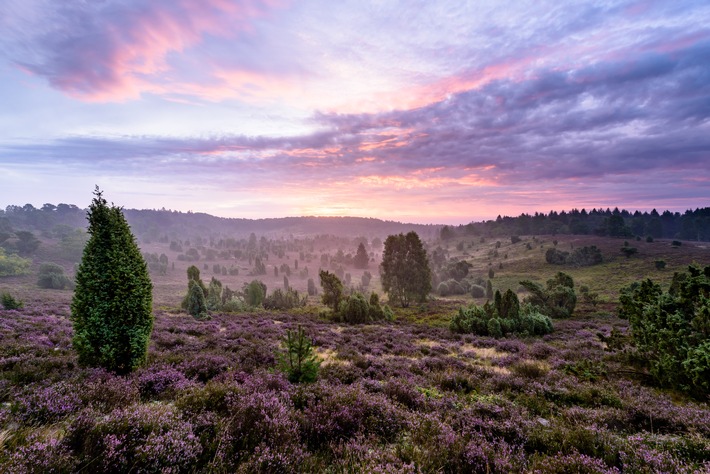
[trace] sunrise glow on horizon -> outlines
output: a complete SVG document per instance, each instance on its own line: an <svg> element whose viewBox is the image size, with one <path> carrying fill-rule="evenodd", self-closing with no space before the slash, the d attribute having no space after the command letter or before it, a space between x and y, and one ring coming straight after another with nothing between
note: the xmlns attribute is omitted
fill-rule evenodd
<svg viewBox="0 0 710 474"><path fill-rule="evenodd" d="M615 207L633 210L685 210L710 204L710 3L697 1L519 2L402 1L170 0L109 0L97 2L58 2L50 0L8 0L0 6L0 202L0 208L13 204L71 203L86 207L97 184L110 201L125 207L204 212L225 217L262 218L311 215L371 217L417 223L457 224L523 213Z"/></svg>

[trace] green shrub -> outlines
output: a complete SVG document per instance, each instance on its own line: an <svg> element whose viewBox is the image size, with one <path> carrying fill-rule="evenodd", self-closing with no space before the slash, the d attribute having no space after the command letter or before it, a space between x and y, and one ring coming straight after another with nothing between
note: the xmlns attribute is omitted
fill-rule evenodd
<svg viewBox="0 0 710 474"><path fill-rule="evenodd" d="M30 259L25 259L12 254L7 255L4 248L0 247L0 277L5 276L9 276L25 274L28 270L31 263Z"/></svg>
<svg viewBox="0 0 710 474"><path fill-rule="evenodd" d="M473 298L480 298L484 297L486 293L486 289L479 285L471 285L470 289L470 293Z"/></svg>
<svg viewBox="0 0 710 474"><path fill-rule="evenodd" d="M188 286L189 288L186 298L186 311L196 319L204 319L208 318L207 305L204 293L198 283L193 280L189 280Z"/></svg>
<svg viewBox="0 0 710 474"><path fill-rule="evenodd" d="M129 373L145 362L148 344L153 325L152 302L152 285L146 264L120 208L108 205L97 188L88 212L90 238L86 245L76 276L76 287L71 306L71 317L74 333L72 343L78 354L80 365L98 366L117 373Z"/></svg>
<svg viewBox="0 0 710 474"><path fill-rule="evenodd" d="M362 323L366 323L370 321L370 307L369 303L361 293L357 292L355 294L341 301L338 313L339 318L344 322L357 324Z"/></svg>
<svg viewBox="0 0 710 474"><path fill-rule="evenodd" d="M43 263L40 267L37 284L40 288L53 289L72 289L74 286L73 282L64 274L64 268L57 264L53 263Z"/></svg>
<svg viewBox="0 0 710 474"><path fill-rule="evenodd" d="M550 318L538 312L536 308L530 305L520 306L517 296L513 291L507 290L504 296L497 290L493 304L489 302L482 306L472 305L467 308L460 308L458 314L453 317L450 326L452 331L463 333L472 333L484 336L501 337L510 334L518 334L534 336L543 335L553 332L553 327Z"/></svg>
<svg viewBox="0 0 710 474"><path fill-rule="evenodd" d="M263 305L265 309L274 310L286 310L305 306L308 298L299 296L298 291L288 288L287 290L277 289L264 299Z"/></svg>
<svg viewBox="0 0 710 474"><path fill-rule="evenodd" d="M531 293L525 301L539 308L540 312L554 318L564 318L569 317L573 314L577 300L572 277L559 271L554 278L547 281L546 289L537 284L528 280L521 281L520 284Z"/></svg>
<svg viewBox="0 0 710 474"><path fill-rule="evenodd" d="M14 298L11 294L7 293L3 293L0 296L0 302L5 310L18 310L22 308L25 304L20 300Z"/></svg>
<svg viewBox="0 0 710 474"><path fill-rule="evenodd" d="M710 393L710 266L702 267L693 265L689 267L687 272L675 274L668 292L663 292L660 286L649 279L635 283L623 289L620 296L619 316L629 320L634 341L639 350L649 362L651 375L662 385L684 390L698 396L704 396Z"/></svg>

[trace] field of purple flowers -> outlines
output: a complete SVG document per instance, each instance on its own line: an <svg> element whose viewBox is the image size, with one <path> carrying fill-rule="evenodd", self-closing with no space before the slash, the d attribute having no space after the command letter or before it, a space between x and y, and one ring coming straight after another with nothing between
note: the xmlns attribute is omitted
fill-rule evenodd
<svg viewBox="0 0 710 474"><path fill-rule="evenodd" d="M33 302L18 311L0 310L0 472L17 473L121 472L141 473L256 472L459 472L630 473L709 472L710 468L710 411L707 405L649 387L633 364L635 354L625 342L626 323L612 316L555 321L555 332L541 339L489 338L455 334L448 329L410 323L401 318L391 323L351 326L330 322L307 310L298 313L216 314L210 321L197 321L186 315L158 311L146 367L124 378L100 370L79 368L72 347L68 304ZM313 341L322 362L317 383L292 385L275 367L283 335L300 324Z"/></svg>

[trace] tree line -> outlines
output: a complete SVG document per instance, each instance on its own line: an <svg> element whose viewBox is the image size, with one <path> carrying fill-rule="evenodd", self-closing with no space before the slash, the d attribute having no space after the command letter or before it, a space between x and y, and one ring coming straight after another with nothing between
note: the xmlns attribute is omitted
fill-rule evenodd
<svg viewBox="0 0 710 474"><path fill-rule="evenodd" d="M650 212L604 209L581 210L573 209L569 211L528 214L524 213L516 217L499 216L495 219L482 222L473 222L466 225L454 226L445 226L441 229L440 238L446 240L459 236L470 235L500 236L511 235L552 235L559 234L594 235L626 238L631 237L677 239L695 241L710 241L710 206L680 213L666 210L660 213L654 209Z"/></svg>

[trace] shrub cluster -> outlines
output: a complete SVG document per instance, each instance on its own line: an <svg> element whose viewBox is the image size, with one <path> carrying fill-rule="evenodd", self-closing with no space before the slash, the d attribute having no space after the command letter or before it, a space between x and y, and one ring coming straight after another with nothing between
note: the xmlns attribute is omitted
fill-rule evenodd
<svg viewBox="0 0 710 474"><path fill-rule="evenodd" d="M463 333L472 333L484 336L500 337L512 334L517 334L534 336L548 334L554 330L550 318L542 314L534 307L530 305L521 306L517 295L508 289L502 296L500 291L496 291L494 301L480 306L474 304L467 308L460 308L458 313L452 320L450 326L453 331Z"/></svg>
<svg viewBox="0 0 710 474"><path fill-rule="evenodd" d="M671 387L678 387L699 396L708 395L710 391L710 265L703 268L694 265L689 267L687 272L675 273L668 292L663 292L660 286L649 279L642 282L637 282L623 289L620 296L619 316L629 320L635 344L649 362L651 373L660 384Z"/></svg>
<svg viewBox="0 0 710 474"><path fill-rule="evenodd" d="M545 288L529 280L524 280L519 283L531 294L524 300L537 308L543 313L553 318L566 318L572 315L576 306L577 298L572 277L562 272L558 272L556 276L548 281Z"/></svg>
<svg viewBox="0 0 710 474"><path fill-rule="evenodd" d="M40 266L37 284L40 288L53 289L70 289L74 288L74 284L72 280L67 277L64 273L64 268L57 264L53 263L42 263Z"/></svg>
<svg viewBox="0 0 710 474"><path fill-rule="evenodd" d="M568 265L578 267L597 265L603 262L603 257L600 249L593 245L575 249L571 254L569 252L557 250L556 248L549 248L546 252L545 256L547 263L559 265Z"/></svg>

